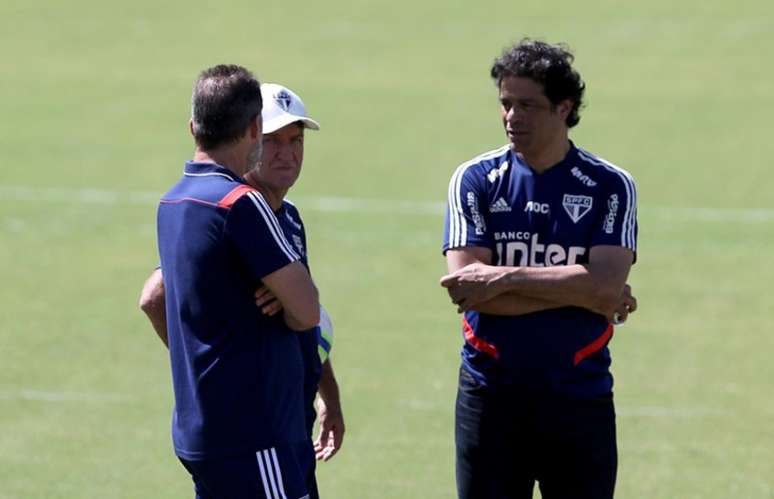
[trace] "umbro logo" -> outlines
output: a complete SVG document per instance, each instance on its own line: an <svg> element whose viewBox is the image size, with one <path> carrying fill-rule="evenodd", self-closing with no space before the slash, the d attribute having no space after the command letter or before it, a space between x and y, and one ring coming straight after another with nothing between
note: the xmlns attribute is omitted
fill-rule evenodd
<svg viewBox="0 0 774 499"><path fill-rule="evenodd" d="M592 179L587 175L582 172L576 165L571 170L572 175L580 181L584 185L588 187L595 187L598 183Z"/></svg>
<svg viewBox="0 0 774 499"><path fill-rule="evenodd" d="M511 206L509 205L503 197L498 198L490 207L490 212L492 213L511 212L512 210Z"/></svg>
<svg viewBox="0 0 774 499"><path fill-rule="evenodd" d="M297 229L295 230L301 230L303 226L299 223L286 211L285 214L286 219Z"/></svg>

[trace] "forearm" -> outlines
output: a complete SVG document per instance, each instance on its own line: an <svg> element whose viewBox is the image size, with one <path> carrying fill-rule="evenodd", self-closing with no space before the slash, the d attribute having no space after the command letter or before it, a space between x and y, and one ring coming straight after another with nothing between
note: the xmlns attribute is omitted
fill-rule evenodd
<svg viewBox="0 0 774 499"><path fill-rule="evenodd" d="M328 359L322 366L321 377L319 383L318 393L329 413L341 413L341 404L338 384L334 374L331 362Z"/></svg>
<svg viewBox="0 0 774 499"><path fill-rule="evenodd" d="M165 346L168 346L168 340L166 320L165 298L165 294L162 276L160 269L156 269L149 277L144 284L139 301L139 305L141 309L147 316L154 330Z"/></svg>
<svg viewBox="0 0 774 499"><path fill-rule="evenodd" d="M164 345L168 347L168 338L166 322L166 316L165 309L162 308L158 314L151 315L147 314L153 328L158 336L164 344Z"/></svg>
<svg viewBox="0 0 774 499"><path fill-rule="evenodd" d="M513 292L506 292L495 297L487 301L475 304L471 309L478 312L493 315L515 316L562 307L562 304Z"/></svg>
<svg viewBox="0 0 774 499"><path fill-rule="evenodd" d="M624 283L608 277L604 269L594 269L589 265L570 265L550 267L504 267L501 278L494 284L505 293L514 293L535 299L555 303L561 306L578 306L608 316L612 314L622 292Z"/></svg>

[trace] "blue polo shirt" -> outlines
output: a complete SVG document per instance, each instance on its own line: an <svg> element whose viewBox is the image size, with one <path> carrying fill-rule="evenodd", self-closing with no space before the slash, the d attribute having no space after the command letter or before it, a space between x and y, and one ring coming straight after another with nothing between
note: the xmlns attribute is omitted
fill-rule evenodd
<svg viewBox="0 0 774 499"><path fill-rule="evenodd" d="M266 317L254 303L254 294L263 277L299 259L297 252L285 237L276 216L261 195L226 168L215 164L187 162L183 177L163 196L158 209L158 243L165 287L168 335L175 403L172 431L176 455L188 460L241 455L285 443L293 443L305 440L303 397L304 366L297 334L284 325L281 315Z"/></svg>
<svg viewBox="0 0 774 499"><path fill-rule="evenodd" d="M597 245L621 246L636 252L637 229L635 184L628 172L574 145L560 163L541 173L533 171L508 145L481 155L461 165L452 176L449 188L443 250L466 247L484 247L492 250L494 265L537 267L588 263L589 253ZM469 311L464 314L462 330L465 341L462 351L463 365L479 382L490 385L520 385L526 392L554 393L577 397L591 397L610 394L613 382L609 369L611 361L608 346L614 330L604 316L583 308L570 306L516 316L493 315Z"/></svg>

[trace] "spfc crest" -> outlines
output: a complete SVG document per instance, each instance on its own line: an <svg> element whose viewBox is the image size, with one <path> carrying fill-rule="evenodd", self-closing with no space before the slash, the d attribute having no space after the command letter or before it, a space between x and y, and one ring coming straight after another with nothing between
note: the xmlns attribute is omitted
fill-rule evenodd
<svg viewBox="0 0 774 499"><path fill-rule="evenodd" d="M282 90L273 97L277 103L283 110L288 111L289 108L292 101L290 94L284 90Z"/></svg>
<svg viewBox="0 0 774 499"><path fill-rule="evenodd" d="M591 210L593 202L593 198L589 196L564 194L563 201L563 206L566 212L575 224L576 223Z"/></svg>

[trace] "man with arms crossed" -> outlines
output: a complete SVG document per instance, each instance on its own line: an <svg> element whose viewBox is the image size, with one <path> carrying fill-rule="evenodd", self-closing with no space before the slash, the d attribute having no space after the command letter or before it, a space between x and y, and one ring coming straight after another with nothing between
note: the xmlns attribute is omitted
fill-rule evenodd
<svg viewBox="0 0 774 499"><path fill-rule="evenodd" d="M305 129L319 130L319 124L307 116L304 104L298 96L287 88L274 84L261 84L261 91L263 102L263 150L260 164L245 176L245 180L260 192L272 208L286 241L292 242L304 265L308 268L305 233L303 223L295 206L283 197L299 176L303 160ZM317 339L324 349L330 350L330 343L320 336L321 332L318 326L314 331L302 331L298 333L304 364L304 401L306 432L307 437L298 446L298 456L310 497L318 497L315 475L315 452L318 459L329 460L340 448L345 428L340 403L338 387L330 359L325 351L325 361L321 365ZM161 270L156 270L145 283L139 304L146 313L162 341L167 345L167 333L164 312L165 297ZM265 285L255 292L256 303L265 315L272 316L282 311L282 305ZM320 434L312 449L310 438L315 417L314 400L319 388Z"/></svg>
<svg viewBox="0 0 774 499"><path fill-rule="evenodd" d="M175 398L172 429L175 452L193 477L197 499L307 498L308 494L295 443L304 439L303 382L304 370L301 348L295 332L311 329L319 322L318 293L304 264L284 235L266 198L241 180L260 162L262 141L262 100L259 82L243 67L222 65L203 70L194 87L190 128L196 144L194 159L185 164L183 177L163 196L158 209L158 244L165 282L167 330ZM255 305L255 289L264 285L282 304L282 314L264 315Z"/></svg>
<svg viewBox="0 0 774 499"><path fill-rule="evenodd" d="M531 498L537 480L543 499L613 498L617 464L616 434L608 344L615 322L623 321L637 306L625 282L635 258L637 229L635 184L627 172L578 147L568 138L569 129L577 124L585 85L572 67L573 57L564 47L526 39L504 51L490 70L499 91L501 119L510 144L461 164L450 181L444 247L449 273L440 280L463 315L464 338L456 412L457 481L459 498L471 499Z"/></svg>

